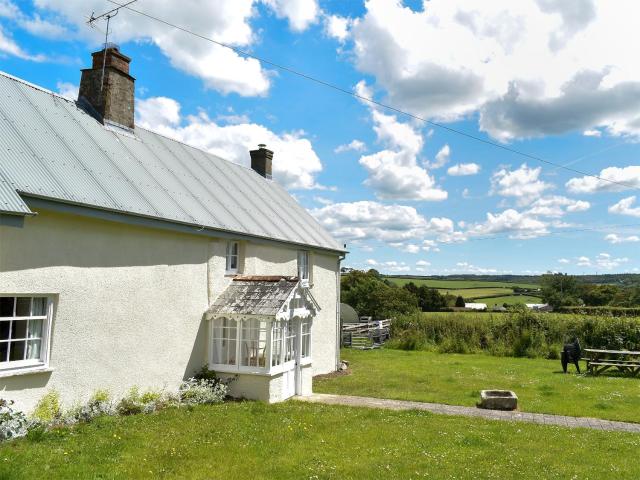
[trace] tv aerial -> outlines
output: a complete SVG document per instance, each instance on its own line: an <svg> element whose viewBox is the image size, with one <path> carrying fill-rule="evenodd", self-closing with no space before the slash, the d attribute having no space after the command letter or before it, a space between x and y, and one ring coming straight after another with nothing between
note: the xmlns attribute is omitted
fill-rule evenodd
<svg viewBox="0 0 640 480"><path fill-rule="evenodd" d="M118 15L120 9L125 8L137 1L138 0L133 0L121 5L116 3L118 6L106 12L96 16L93 11L87 23L91 28L95 28L95 25L99 20L106 19L106 26L105 35L103 60L101 82L101 93L104 85L104 77L106 65L106 51L109 46L110 23L111 19Z"/></svg>

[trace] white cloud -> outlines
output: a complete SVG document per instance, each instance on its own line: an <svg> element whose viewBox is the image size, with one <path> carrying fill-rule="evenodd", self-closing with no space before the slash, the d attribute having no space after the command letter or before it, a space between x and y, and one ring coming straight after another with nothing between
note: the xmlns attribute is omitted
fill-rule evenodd
<svg viewBox="0 0 640 480"><path fill-rule="evenodd" d="M9 36L4 32L0 24L0 54L4 53L24 60L39 62L45 61L46 57L43 55L32 55L27 52L20 46Z"/></svg>
<svg viewBox="0 0 640 480"><path fill-rule="evenodd" d="M424 260L420 260L416 262L416 266L423 267L427 267L431 265L431 263L427 261Z"/></svg>
<svg viewBox="0 0 640 480"><path fill-rule="evenodd" d="M568 213L576 213L588 210L591 206L589 202L580 200L576 200L561 196L546 196L535 200L527 211L530 214L538 216L556 218L562 217Z"/></svg>
<svg viewBox="0 0 640 480"><path fill-rule="evenodd" d="M359 140L355 139L350 142L351 143L340 145L334 149L334 153L342 153L350 151L361 152L365 151L366 147L365 143Z"/></svg>
<svg viewBox="0 0 640 480"><path fill-rule="evenodd" d="M637 75L640 60L633 52L628 39L635 37L637 26L635 20L640 14L640 4L634 0L600 1L521 0L517 2L490 0L472 3L447 0L420 2L413 8L398 0L367 0L365 4L366 12L351 28L356 67L375 78L377 86L387 92L389 102L420 115L450 120L474 112L481 112L481 127L495 137L503 140L585 130L604 129L615 135L638 134L640 130L640 82Z"/></svg>
<svg viewBox="0 0 640 480"><path fill-rule="evenodd" d="M177 125L181 122L180 105L176 100L165 97L155 97L142 100L137 100L135 105L137 118L136 123L140 126L152 130L156 130L173 127Z"/></svg>
<svg viewBox="0 0 640 480"><path fill-rule="evenodd" d="M576 265L583 267L590 267L600 269L611 270L629 262L629 258L623 257L616 258L607 253L599 253L593 260L589 257L585 256L578 257Z"/></svg>
<svg viewBox="0 0 640 480"><path fill-rule="evenodd" d="M306 189L323 188L316 183L315 177L322 169L322 164L309 140L304 137L304 132L288 132L277 134L262 125L251 123L236 124L220 126L203 113L197 116L180 117L180 105L175 100L163 97L157 97L137 101L137 124L141 126L196 147L201 148L221 157L242 165L249 166L250 161L249 150L256 148L258 144L264 143L274 152L273 171L274 179L289 189Z"/></svg>
<svg viewBox="0 0 640 480"><path fill-rule="evenodd" d="M151 40L170 61L173 66L191 75L201 78L206 86L224 94L235 93L245 96L265 96L270 87L270 72L263 69L259 61L242 57L231 50L202 40L122 9L113 28L112 42L120 43ZM186 26L202 35L233 46L246 48L255 43L256 37L249 23L256 13L255 0L192 0L187 2L154 2L152 14L179 25ZM96 46L104 41L101 32L87 28L83 13L105 11L105 2L101 0L36 0L37 14L48 20L50 16L58 19L57 24L64 20L72 32L69 37L83 38ZM149 11L142 3L138 8L144 11ZM103 29L105 24L99 23L99 27Z"/></svg>
<svg viewBox="0 0 640 480"><path fill-rule="evenodd" d="M636 196L631 196L621 200L617 203L609 207L608 212L612 213L631 216L640 217L640 206L632 207L636 200Z"/></svg>
<svg viewBox="0 0 640 480"><path fill-rule="evenodd" d="M514 197L519 205L527 205L542 194L546 190L552 187L551 185L539 179L541 171L541 167L533 168L528 167L526 164L522 164L520 168L512 171L504 168L493 174L491 181L492 186L491 193L507 197Z"/></svg>
<svg viewBox="0 0 640 480"><path fill-rule="evenodd" d="M640 242L640 237L636 235L632 235L624 237L625 236L620 236L616 234L607 234L604 239L608 242L612 244L629 243L635 243Z"/></svg>
<svg viewBox="0 0 640 480"><path fill-rule="evenodd" d="M558 263L563 264L569 264L570 262L570 260L565 258L560 258L559 260L558 258Z"/></svg>
<svg viewBox="0 0 640 480"><path fill-rule="evenodd" d="M473 274L497 274L500 270L493 268L478 267L468 262L456 262L456 268L452 270L455 271Z"/></svg>
<svg viewBox="0 0 640 480"><path fill-rule="evenodd" d="M445 200L448 196L447 192L438 187L434 179L425 168L419 167L417 158L423 146L423 139L420 133L408 124L399 122L395 116L384 114L372 108L371 113L377 138L386 148L370 155L362 156L359 161L368 173L368 179L363 183L373 189L378 197L382 199L438 201ZM366 87L361 84L360 92Z"/></svg>
<svg viewBox="0 0 640 480"><path fill-rule="evenodd" d="M433 169L437 169L442 167L450 161L451 150L448 144L445 144L437 153L434 161L429 163L429 167Z"/></svg>
<svg viewBox="0 0 640 480"><path fill-rule="evenodd" d="M585 130L583 133L584 136L591 137L601 137L602 133L600 130L594 129L588 129L590 130Z"/></svg>
<svg viewBox="0 0 640 480"><path fill-rule="evenodd" d="M75 101L78 98L79 86L68 82L57 82L56 86L59 94L67 98Z"/></svg>
<svg viewBox="0 0 640 480"><path fill-rule="evenodd" d="M629 166L624 168L616 167L609 167L602 170L598 176L607 180L601 180L597 178L589 176L570 179L566 184L567 189L573 193L584 193L615 192L640 188L640 166Z"/></svg>
<svg viewBox="0 0 640 480"><path fill-rule="evenodd" d="M447 235L454 235L452 220L444 218L435 218L427 219L423 216L413 207L401 205L388 205L370 201L359 201L350 203L336 203L311 210L318 221L337 238L343 241L358 241L375 240L384 242L395 248L413 253L417 252L416 247L424 251L437 251L437 242L427 237L438 238Z"/></svg>
<svg viewBox="0 0 640 480"><path fill-rule="evenodd" d="M457 164L451 167L447 170L448 175L453 176L467 176L474 175L479 173L481 168L479 164L473 163L465 163L461 164Z"/></svg>
<svg viewBox="0 0 640 480"><path fill-rule="evenodd" d="M275 12L278 17L287 19L292 30L299 32L306 30L310 25L316 22L320 11L317 0L261 0L266 4L270 6Z"/></svg>
<svg viewBox="0 0 640 480"><path fill-rule="evenodd" d="M326 35L339 41L339 42L343 42L347 40L350 34L350 29L353 23L352 19L335 15L327 15L325 18L325 31Z"/></svg>
<svg viewBox="0 0 640 480"><path fill-rule="evenodd" d="M468 234L474 236L480 236L504 233L508 233L510 238L527 239L543 236L549 232L546 223L526 213L522 213L512 209L508 209L498 214L487 213L487 218L485 222L471 225L467 231Z"/></svg>

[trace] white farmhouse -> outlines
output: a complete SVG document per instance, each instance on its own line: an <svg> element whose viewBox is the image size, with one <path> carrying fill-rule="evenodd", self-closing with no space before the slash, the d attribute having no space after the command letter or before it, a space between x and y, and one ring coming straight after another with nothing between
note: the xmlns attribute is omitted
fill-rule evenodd
<svg viewBox="0 0 640 480"><path fill-rule="evenodd" d="M251 152L251 170L134 125L134 80L129 73L129 59L113 45L93 55L93 68L83 70L78 103L3 73L0 77L0 398L16 400L18 408L29 411L48 390L56 389L66 404L87 399L96 389L106 389L119 396L131 387L173 389L205 364L220 374L239 376L232 386L233 395L273 402L312 391L312 376L335 371L339 360L339 272L344 250L283 188L271 180L273 153L263 146Z"/></svg>
<svg viewBox="0 0 640 480"><path fill-rule="evenodd" d="M463 308L470 310L486 310L487 308L487 304L485 303L465 303L465 307Z"/></svg>

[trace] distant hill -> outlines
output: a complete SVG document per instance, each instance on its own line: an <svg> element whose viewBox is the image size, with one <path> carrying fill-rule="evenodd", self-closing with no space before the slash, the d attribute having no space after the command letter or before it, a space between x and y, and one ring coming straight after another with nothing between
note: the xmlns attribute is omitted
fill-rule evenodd
<svg viewBox="0 0 640 480"><path fill-rule="evenodd" d="M403 279L457 281L476 281L493 282L516 283L536 284L540 283L541 276L531 275L457 275L435 276L395 275L387 275L385 277ZM627 286L636 285L640 285L640 274L626 273L622 274L577 275L575 276L580 282L590 284L611 284Z"/></svg>

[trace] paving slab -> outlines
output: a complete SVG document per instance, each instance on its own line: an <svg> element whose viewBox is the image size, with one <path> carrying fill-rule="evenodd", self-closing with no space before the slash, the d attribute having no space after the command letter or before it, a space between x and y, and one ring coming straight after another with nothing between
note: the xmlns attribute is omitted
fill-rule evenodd
<svg viewBox="0 0 640 480"><path fill-rule="evenodd" d="M307 396L295 396L295 400L304 402L361 407L395 410L422 410L437 414L457 416L466 416L500 421L523 422L561 426L567 428L583 428L610 431L618 431L640 433L640 424L605 420L586 417L578 417L514 411L513 412L492 410L484 410L479 408L441 404L376 398L344 395L320 394L312 394Z"/></svg>

